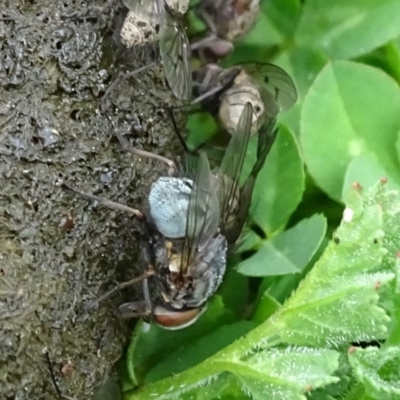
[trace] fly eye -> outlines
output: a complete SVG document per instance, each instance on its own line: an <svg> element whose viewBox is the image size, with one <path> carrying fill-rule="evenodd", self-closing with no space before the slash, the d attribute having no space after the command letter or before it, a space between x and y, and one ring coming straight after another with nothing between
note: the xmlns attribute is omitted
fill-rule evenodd
<svg viewBox="0 0 400 400"><path fill-rule="evenodd" d="M171 247L170 251L172 255L174 255L178 253L178 251L176 247Z"/></svg>
<svg viewBox="0 0 400 400"><path fill-rule="evenodd" d="M176 311L170 310L162 306L156 306L153 313L153 318L157 325L165 329L170 330L177 330L185 328L193 324L205 310L205 307L201 307L180 311Z"/></svg>
<svg viewBox="0 0 400 400"><path fill-rule="evenodd" d="M261 111L261 107L259 105L255 105L254 108L255 113L259 114Z"/></svg>

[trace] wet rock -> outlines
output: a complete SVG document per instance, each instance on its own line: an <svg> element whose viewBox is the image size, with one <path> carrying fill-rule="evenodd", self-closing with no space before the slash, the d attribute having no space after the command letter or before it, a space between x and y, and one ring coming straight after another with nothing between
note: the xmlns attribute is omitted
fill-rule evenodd
<svg viewBox="0 0 400 400"><path fill-rule="evenodd" d="M66 182L85 191L94 193L133 207L143 208L151 182L166 170L164 166L145 159L137 159L123 152L113 134L117 129L134 144L169 157L180 153L179 145L173 138L170 121L160 110L160 104L177 105L167 87L159 64L117 85L108 93L106 105L101 112L102 97L117 75L154 61L154 51L125 50L116 40L125 12L120 1L108 16L88 19L70 18L66 16L83 14L99 2L41 0L33 2L7 2L0 12L7 17L0 20L0 330L0 399L56 399L49 371L49 359L62 394L88 400L96 387L114 374L113 366L129 336L131 326L117 317L115 311L120 302L141 295L133 289L110 300L89 313L84 306L114 285L115 281L128 279L140 272L141 229L130 216L92 205L62 190L61 183Z"/></svg>
<svg viewBox="0 0 400 400"><path fill-rule="evenodd" d="M59 140L59 135L58 131L53 128L46 126L38 131L38 134L39 138L43 141L43 146L46 147L52 146L54 144Z"/></svg>

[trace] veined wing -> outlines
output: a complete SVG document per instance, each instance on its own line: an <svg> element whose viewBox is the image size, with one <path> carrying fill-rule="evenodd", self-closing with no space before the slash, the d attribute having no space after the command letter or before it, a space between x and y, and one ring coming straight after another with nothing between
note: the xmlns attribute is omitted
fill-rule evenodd
<svg viewBox="0 0 400 400"><path fill-rule="evenodd" d="M272 64L264 63L266 64L247 64L242 66L255 80L260 87L261 93L266 108L268 111L268 105L272 100L277 104L281 111L289 109L297 102L297 91L294 83L291 77L281 68ZM275 115L271 115L270 116L275 117Z"/></svg>
<svg viewBox="0 0 400 400"><path fill-rule="evenodd" d="M219 192L221 212L221 231L227 238L229 242L234 243L239 235L243 226L242 222L237 220L236 215L240 212L245 213L245 211L237 209L241 206L242 192L239 187L239 183L248 146L251 133L253 114L253 106L248 101L245 105L239 119L236 131L233 134L228 145L220 167L216 170L216 175L219 185Z"/></svg>
<svg viewBox="0 0 400 400"><path fill-rule="evenodd" d="M149 22L149 23L158 25L162 18L165 11L164 0L122 0L127 8L132 11L138 16Z"/></svg>
<svg viewBox="0 0 400 400"><path fill-rule="evenodd" d="M276 138L278 130L275 126L277 120L266 117L265 122L260 129L258 135L257 156L256 161L247 179L243 186L241 193L239 205L239 212L237 216L237 223L243 226L248 216L252 198L253 191L258 174L262 168Z"/></svg>
<svg viewBox="0 0 400 400"><path fill-rule="evenodd" d="M184 239L181 263L181 269L180 273L184 274L189 266L195 261L198 256L205 253L209 244L213 241L218 231L220 220L220 208L217 194L213 185L214 182L211 173L208 158L204 152L200 152L192 189L189 201L185 239Z"/></svg>
<svg viewBox="0 0 400 400"><path fill-rule="evenodd" d="M174 94L178 98L182 100L189 100L192 92L192 77L190 65L190 44L185 29L182 24L179 16L175 16L172 10L165 3L165 13L160 25L159 38L160 53L164 65L164 69L168 83Z"/></svg>

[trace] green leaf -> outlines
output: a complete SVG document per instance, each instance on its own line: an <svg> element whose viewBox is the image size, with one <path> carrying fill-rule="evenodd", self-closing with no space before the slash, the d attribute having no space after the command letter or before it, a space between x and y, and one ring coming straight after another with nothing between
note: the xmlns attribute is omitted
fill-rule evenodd
<svg viewBox="0 0 400 400"><path fill-rule="evenodd" d="M338 359L339 355L336 351L328 350L301 348L293 348L289 347L284 349L279 349L265 350L249 357L245 362L241 363L235 368L239 379L243 386L243 392L250 394L253 399L306 399L305 393L313 389L327 385L338 381L338 378L331 375L338 367Z"/></svg>
<svg viewBox="0 0 400 400"><path fill-rule="evenodd" d="M196 341L208 333L213 331L219 327L234 321L233 313L226 309L220 296L216 296L210 301L206 311L195 324L185 329L174 331L165 330L154 324L149 324L139 321L136 326L134 334L128 350L127 361L128 370L132 381L140 384L143 381L147 379L148 372L154 368L165 358L176 352L180 348ZM164 373L169 375L169 368Z"/></svg>
<svg viewBox="0 0 400 400"><path fill-rule="evenodd" d="M306 163L310 173L320 187L336 200L340 200L346 170L352 159L363 154L368 154L392 176L400 183L400 165L397 159L395 144L400 127L399 111L400 107L400 90L396 82L380 71L374 68L351 62L334 62L327 65L321 72L310 89L304 101L301 118L301 142Z"/></svg>
<svg viewBox="0 0 400 400"><path fill-rule="evenodd" d="M260 0L260 8L263 14L265 14L273 24L277 30L281 32L286 37L292 36L296 29L299 20L301 15L302 9L300 2L297 0L285 0L284 2L280 0L274 0L264 1Z"/></svg>
<svg viewBox="0 0 400 400"><path fill-rule="evenodd" d="M288 62L290 66L290 70L292 71L291 76L295 82L299 97L297 104L301 104L308 90L316 77L329 60L322 52L306 47L301 47L297 46L292 48L288 55L289 59ZM286 71L288 69L283 66Z"/></svg>
<svg viewBox="0 0 400 400"><path fill-rule="evenodd" d="M311 260L307 266L302 272L301 274L289 274L281 276L268 277L264 278L260 286L260 290L268 290L268 293L282 305L290 296L298 286L301 280L303 280L306 275L311 269L317 260L320 258L329 242L329 240L325 237L324 237L321 244Z"/></svg>
<svg viewBox="0 0 400 400"><path fill-rule="evenodd" d="M352 348L348 356L356 378L364 385L366 392L373 398L381 400L395 400L400 398L400 347L394 346L381 348L371 347L365 349L357 348Z"/></svg>
<svg viewBox="0 0 400 400"><path fill-rule="evenodd" d="M398 135L395 146L396 146L397 158L400 162L400 133L399 131Z"/></svg>
<svg viewBox="0 0 400 400"><path fill-rule="evenodd" d="M281 334L288 343L327 344L337 345L350 342L369 341L387 336L387 326L389 319L383 309L377 305L379 297L375 289L378 283L382 285L393 279L393 273L376 271L376 267L380 264L387 251L382 245L383 231L383 221L380 192L375 185L371 203L367 196L363 199L362 194L353 189L349 203L344 212L344 218L332 241L305 280L301 282L296 292L285 304L281 312L287 315L287 320Z"/></svg>
<svg viewBox="0 0 400 400"><path fill-rule="evenodd" d="M335 235L335 239L327 247L322 256L289 300L270 318L219 352L193 367L166 379L151 383L137 391L128 391L125 396L126 400L136 400L152 398L170 399L179 397L224 377L229 373L237 377L243 392L259 398L264 387L270 400L282 400L281 393L287 393L295 398L305 399L304 392L338 381L333 375L338 366L337 359L340 354L320 347L345 345L351 342L383 339L387 336L388 316L378 304L380 290L395 277L392 272L382 270L382 259L388 252L383 246L384 226L400 214L399 196L393 196L381 183L370 190L362 191L353 189L344 214L344 218ZM310 350L286 345L316 347ZM383 210L393 217L389 219L383 218Z"/></svg>
<svg viewBox="0 0 400 400"><path fill-rule="evenodd" d="M265 165L259 173L253 193L251 214L253 219L264 232L269 236L283 227L299 203L305 187L305 175L299 149L295 138L288 128L281 126L276 140L266 161ZM255 144L254 142L250 146L244 167L245 174L248 173L255 160Z"/></svg>
<svg viewBox="0 0 400 400"><path fill-rule="evenodd" d="M387 172L368 154L363 154L352 159L347 169L345 176L342 193L342 200L345 200L347 194L354 183L360 184L364 189L373 186L380 178L388 178ZM400 189L400 186L396 184L394 180L389 177L388 181L388 189Z"/></svg>
<svg viewBox="0 0 400 400"><path fill-rule="evenodd" d="M154 381L164 378L167 376L181 372L203 361L228 345L241 336L245 334L256 326L255 322L245 321L240 321L233 324L227 325L220 328L203 337L199 340L186 346L181 346L172 354L164 359L153 369L148 373L147 380Z"/></svg>
<svg viewBox="0 0 400 400"><path fill-rule="evenodd" d="M233 267L231 260L228 260L227 270L224 277L221 287L218 291L218 295L221 296L225 307L227 310L231 311L236 318L241 319L246 310L248 302L249 292L249 285L248 278L237 272ZM240 296L237 294L240 293Z"/></svg>
<svg viewBox="0 0 400 400"><path fill-rule="evenodd" d="M318 249L325 234L327 225L326 220L322 215L314 215L313 217L304 220L300 222L294 227L277 235L268 241L264 241L260 249L251 257L244 261L239 265L238 270L242 275L253 276L282 275L293 273L300 273L307 264Z"/></svg>
<svg viewBox="0 0 400 400"><path fill-rule="evenodd" d="M211 379L204 384L192 390L187 392L180 395L179 399L186 400L200 400L213 399L230 400L247 399L247 398L240 389L233 375L226 373L224 373L219 375L217 379Z"/></svg>
<svg viewBox="0 0 400 400"><path fill-rule="evenodd" d="M187 144L189 148L195 149L212 138L217 131L216 121L212 118L210 114L202 112L204 113L196 113L190 116L187 121L187 128L189 132L189 135L187 140Z"/></svg>
<svg viewBox="0 0 400 400"><path fill-rule="evenodd" d="M395 262L395 273L396 277L394 286L393 291L393 309L391 315L393 322L391 329L390 334L386 342L387 346L393 345L400 346L400 253L397 251L397 256Z"/></svg>
<svg viewBox="0 0 400 400"><path fill-rule="evenodd" d="M341 351L339 359L339 367L335 371L335 376L339 379L335 383L319 388L316 390L311 392L307 399L312 400L334 400L339 399L343 400L344 394L348 393L350 387L352 387L354 383L354 380L351 374L351 368L345 351Z"/></svg>
<svg viewBox="0 0 400 400"><path fill-rule="evenodd" d="M260 297L257 305L256 310L252 317L252 320L261 323L265 321L277 311L281 306L281 305L276 299L269 295L266 290Z"/></svg>
<svg viewBox="0 0 400 400"><path fill-rule="evenodd" d="M324 0L308 0L304 5L296 36L298 43L323 50L333 58L347 59L359 56L383 45L390 40L396 38L400 33L400 2L396 0L338 0L331 2Z"/></svg>

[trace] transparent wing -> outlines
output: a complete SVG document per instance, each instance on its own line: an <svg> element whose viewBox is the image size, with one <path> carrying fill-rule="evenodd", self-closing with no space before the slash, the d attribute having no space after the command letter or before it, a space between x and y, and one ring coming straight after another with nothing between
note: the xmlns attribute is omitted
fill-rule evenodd
<svg viewBox="0 0 400 400"><path fill-rule="evenodd" d="M159 24L164 13L165 8L164 7L164 0L122 0L127 8L132 11L138 16L150 22L155 24Z"/></svg>
<svg viewBox="0 0 400 400"><path fill-rule="evenodd" d="M182 100L189 100L192 92L192 77L190 65L190 46L186 32L179 17L175 17L171 9L165 4L166 11L160 25L159 38L160 53L164 66L167 81L173 92L176 97Z"/></svg>
<svg viewBox="0 0 400 400"><path fill-rule="evenodd" d="M256 161L242 189L239 205L239 212L237 216L237 222L242 228L246 220L250 209L253 191L258 174L264 165L267 157L277 136L278 129L275 128L276 120L267 117L265 122L259 131L258 137L257 154Z"/></svg>
<svg viewBox="0 0 400 400"><path fill-rule="evenodd" d="M244 68L248 73L252 75L259 85L261 90L261 94L267 110L268 110L268 104L272 101L276 102L281 111L289 109L297 102L297 91L294 83L291 77L281 68L275 65L266 63L264 64L247 64L243 65Z"/></svg>
<svg viewBox="0 0 400 400"><path fill-rule="evenodd" d="M181 268L181 274L183 274L196 258L200 254L204 254L209 244L211 243L218 231L220 220L220 211L218 197L213 186L213 178L211 174L208 158L204 152L200 152L192 189L189 201L186 230L186 234L183 245Z"/></svg>
<svg viewBox="0 0 400 400"><path fill-rule="evenodd" d="M250 137L253 117L253 109L251 103L246 103L240 116L236 131L234 132L228 145L220 167L217 172L220 185L219 191L221 212L221 231L227 237L228 241L236 241L235 236L240 234L242 227L236 223L236 215L239 211L241 192L239 188L239 183Z"/></svg>

